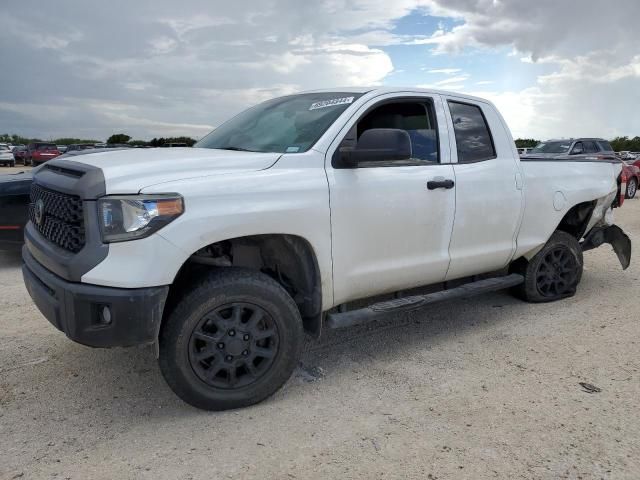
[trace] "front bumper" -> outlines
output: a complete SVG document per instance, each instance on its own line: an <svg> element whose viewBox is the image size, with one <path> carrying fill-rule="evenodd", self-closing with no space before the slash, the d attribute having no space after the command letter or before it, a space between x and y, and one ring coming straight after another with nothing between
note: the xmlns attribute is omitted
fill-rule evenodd
<svg viewBox="0 0 640 480"><path fill-rule="evenodd" d="M157 339L164 307L169 290L168 286L128 289L98 286L67 281L52 273L38 263L25 246L23 250L23 276L26 287L35 304L50 323L63 332L72 340L82 344L94 347L105 347L128 346L151 343ZM107 322L103 313L104 307L108 307L110 315Z"/></svg>

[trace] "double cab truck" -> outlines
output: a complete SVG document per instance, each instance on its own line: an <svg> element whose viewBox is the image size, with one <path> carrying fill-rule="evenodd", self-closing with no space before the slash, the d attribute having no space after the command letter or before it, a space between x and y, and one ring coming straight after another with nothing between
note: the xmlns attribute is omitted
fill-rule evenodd
<svg viewBox="0 0 640 480"><path fill-rule="evenodd" d="M28 291L45 318L74 341L96 348L154 344L162 374L177 396L199 408L217 410L247 406L269 397L287 381L299 361L305 332L316 336L325 328L343 328L446 300L507 288L527 302L548 302L574 295L583 273L583 251L609 243L626 269L631 255L631 241L613 222L612 208L623 202L620 161L538 158L521 160L506 123L491 102L465 95L412 88L349 89L309 92L272 99L247 110L221 125L191 148L124 150L49 161L34 174L23 252L23 274Z"/></svg>

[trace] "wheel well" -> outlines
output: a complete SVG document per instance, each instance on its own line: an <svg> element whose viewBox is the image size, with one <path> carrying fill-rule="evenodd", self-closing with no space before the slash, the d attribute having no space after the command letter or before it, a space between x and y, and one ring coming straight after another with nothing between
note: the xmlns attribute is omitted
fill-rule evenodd
<svg viewBox="0 0 640 480"><path fill-rule="evenodd" d="M584 236L587 226L597 202L593 201L580 203L574 206L567 212L558 225L557 230L563 231L573 236L579 240Z"/></svg>
<svg viewBox="0 0 640 480"><path fill-rule="evenodd" d="M316 257L310 244L303 237L281 234L268 234L234 238L213 243L202 248L192 254L179 271L170 290L166 311L181 297L181 291L186 288L193 278L206 273L211 269L242 267L259 271L275 279L291 296L297 305L303 320L305 330L316 335L320 334L322 313L322 297L320 273Z"/></svg>

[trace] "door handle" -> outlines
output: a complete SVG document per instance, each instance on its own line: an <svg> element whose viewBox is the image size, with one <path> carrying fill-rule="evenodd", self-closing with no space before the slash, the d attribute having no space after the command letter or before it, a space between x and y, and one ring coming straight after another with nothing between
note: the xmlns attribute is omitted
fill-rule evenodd
<svg viewBox="0 0 640 480"><path fill-rule="evenodd" d="M438 189L439 188L450 189L454 187L454 181L450 179L441 179L443 180L437 179L439 180L431 180L427 182L427 188L430 190Z"/></svg>

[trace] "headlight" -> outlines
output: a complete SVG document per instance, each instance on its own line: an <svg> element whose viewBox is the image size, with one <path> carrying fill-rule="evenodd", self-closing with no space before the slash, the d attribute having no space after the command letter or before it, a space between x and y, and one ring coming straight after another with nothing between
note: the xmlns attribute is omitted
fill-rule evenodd
<svg viewBox="0 0 640 480"><path fill-rule="evenodd" d="M157 231L172 221L184 212L183 198L179 195L173 194L166 195L111 196L102 197L98 201L98 209L103 243L127 241L146 237Z"/></svg>

